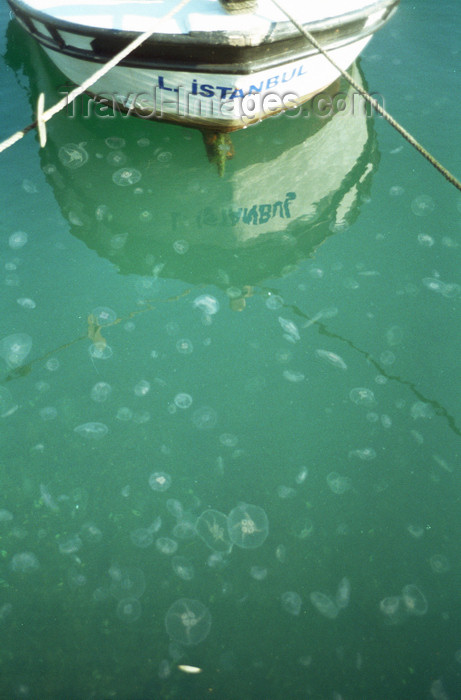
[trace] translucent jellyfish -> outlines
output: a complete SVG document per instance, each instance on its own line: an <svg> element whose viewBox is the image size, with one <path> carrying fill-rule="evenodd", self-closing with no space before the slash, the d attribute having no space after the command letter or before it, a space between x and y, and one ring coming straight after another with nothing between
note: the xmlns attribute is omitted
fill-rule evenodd
<svg viewBox="0 0 461 700"><path fill-rule="evenodd" d="M78 565L74 565L67 571L67 579L69 586L73 589L79 588L85 586L87 582L87 577L82 571Z"/></svg>
<svg viewBox="0 0 461 700"><path fill-rule="evenodd" d="M116 185L124 187L126 186L130 186L138 182L141 178L141 172L135 168L131 168L123 167L113 173L112 178L113 181Z"/></svg>
<svg viewBox="0 0 461 700"><path fill-rule="evenodd" d="M166 508L170 514L179 519L183 516L184 512L184 508L182 503L177 499L168 499L166 502Z"/></svg>
<svg viewBox="0 0 461 700"><path fill-rule="evenodd" d="M301 372L293 370L287 369L283 371L282 376L288 381L292 383L299 383L304 381L305 379L305 374Z"/></svg>
<svg viewBox="0 0 461 700"><path fill-rule="evenodd" d="M359 448L352 450L348 453L349 458L357 458L363 461L370 461L376 458L376 451L371 447L365 447L363 448Z"/></svg>
<svg viewBox="0 0 461 700"><path fill-rule="evenodd" d="M40 409L39 414L42 420L46 421L53 420L57 418L58 412L56 408L52 406L47 406Z"/></svg>
<svg viewBox="0 0 461 700"><path fill-rule="evenodd" d="M126 140L124 138L120 137L107 137L105 140L105 145L106 143L107 147L114 150L118 150L123 148L126 144Z"/></svg>
<svg viewBox="0 0 461 700"><path fill-rule="evenodd" d="M170 538L166 537L161 537L156 540L156 548L162 553L168 555L172 555L177 551L178 547L178 543L174 540Z"/></svg>
<svg viewBox="0 0 461 700"><path fill-rule="evenodd" d="M233 434L229 433L224 433L219 436L219 441L223 446L231 448L236 447L239 441L237 436Z"/></svg>
<svg viewBox="0 0 461 700"><path fill-rule="evenodd" d="M87 162L89 157L87 152L82 145L78 145L73 143L69 143L59 148L58 158L65 167L71 170L77 169L83 166Z"/></svg>
<svg viewBox="0 0 461 700"><path fill-rule="evenodd" d="M138 528L130 532L130 537L131 541L136 547L141 548L146 548L150 546L153 542L153 535L148 528Z"/></svg>
<svg viewBox="0 0 461 700"><path fill-rule="evenodd" d="M14 413L18 406L14 403L12 395L10 391L6 387L0 386L0 417L6 417Z"/></svg>
<svg viewBox="0 0 461 700"><path fill-rule="evenodd" d="M284 364L290 362L293 356L293 354L290 350L284 349L280 349L276 351L275 356L276 361L280 363L280 364Z"/></svg>
<svg viewBox="0 0 461 700"><path fill-rule="evenodd" d="M185 540L192 539L196 536L196 532L192 514L187 514L181 519L180 519L173 529L172 533L176 538Z"/></svg>
<svg viewBox="0 0 461 700"><path fill-rule="evenodd" d="M317 356L333 365L334 366L340 369L345 370L347 369L347 365L343 359L338 355L334 352L323 349L317 349L316 352Z"/></svg>
<svg viewBox="0 0 461 700"><path fill-rule="evenodd" d="M104 326L113 324L116 319L117 319L117 315L115 311L108 307L97 307L91 311L91 315L94 319L94 323L98 326Z"/></svg>
<svg viewBox="0 0 461 700"><path fill-rule="evenodd" d="M339 609L345 608L349 603L350 599L351 585L349 580L347 577L343 577L340 582L336 593L335 600L336 604Z"/></svg>
<svg viewBox="0 0 461 700"><path fill-rule="evenodd" d="M90 394L92 400L96 402L105 402L110 395L112 391L111 385L106 382L97 382L92 388Z"/></svg>
<svg viewBox="0 0 461 700"><path fill-rule="evenodd" d="M119 601L117 606L116 613L118 618L125 622L131 623L139 619L141 615L141 604L137 598L130 597L132 598L124 598Z"/></svg>
<svg viewBox="0 0 461 700"><path fill-rule="evenodd" d="M177 394L174 398L174 403L177 408L184 410L189 408L192 404L193 400L191 395L187 393L182 392Z"/></svg>
<svg viewBox="0 0 461 700"><path fill-rule="evenodd" d="M168 659L162 659L159 665L158 670L158 674L159 678L164 679L168 678L171 674L172 665Z"/></svg>
<svg viewBox="0 0 461 700"><path fill-rule="evenodd" d="M422 246L427 248L432 247L435 243L435 239L430 235L426 233L419 233L417 237L418 243Z"/></svg>
<svg viewBox="0 0 461 700"><path fill-rule="evenodd" d="M241 504L232 510L228 517L228 532L231 541L238 546L244 548L255 548L261 546L267 538L269 531L269 525L267 516L264 510L259 506L247 504Z"/></svg>
<svg viewBox="0 0 461 700"><path fill-rule="evenodd" d="M299 470L295 478L295 480L296 484L301 485L306 479L308 475L308 467L302 466Z"/></svg>
<svg viewBox="0 0 461 700"><path fill-rule="evenodd" d="M285 545L281 544L276 547L275 554L276 559L281 563L284 563L286 560L286 549Z"/></svg>
<svg viewBox="0 0 461 700"><path fill-rule="evenodd" d="M315 608L324 616L330 619L335 619L339 613L339 609L334 601L330 597L325 594L321 592L316 591L310 594L310 599Z"/></svg>
<svg viewBox="0 0 461 700"><path fill-rule="evenodd" d="M104 437L108 432L108 426L102 423L98 422L89 422L78 426L74 428L74 432L85 438L92 439L100 439Z"/></svg>
<svg viewBox="0 0 461 700"><path fill-rule="evenodd" d="M21 297L16 300L19 305L23 308L28 309L35 309L36 307L36 303L33 299L26 297Z"/></svg>
<svg viewBox="0 0 461 700"><path fill-rule="evenodd" d="M102 360L106 360L111 358L113 354L112 348L105 343L101 342L90 344L89 351L90 356L94 359Z"/></svg>
<svg viewBox="0 0 461 700"><path fill-rule="evenodd" d="M404 614L402 606L402 598L399 596L389 596L380 601L379 608L380 606L380 610L386 617L388 624L397 624L401 621Z"/></svg>
<svg viewBox="0 0 461 700"><path fill-rule="evenodd" d="M58 548L60 553L65 555L69 555L74 554L82 548L83 544L81 539L78 535L74 535L63 539L58 542Z"/></svg>
<svg viewBox="0 0 461 700"><path fill-rule="evenodd" d="M192 421L196 428L200 430L208 430L214 428L217 422L217 415L216 411L212 408L207 406L203 406L196 410L195 410L192 416Z"/></svg>
<svg viewBox="0 0 461 700"><path fill-rule="evenodd" d="M9 236L8 242L10 248L15 249L19 249L26 245L28 241L28 234L22 231L17 231Z"/></svg>
<svg viewBox="0 0 461 700"><path fill-rule="evenodd" d="M414 524L410 524L407 526L407 530L410 535L416 539L417 539L421 538L424 534L425 530L423 529L425 528L420 525Z"/></svg>
<svg viewBox="0 0 461 700"><path fill-rule="evenodd" d="M296 530L295 535L300 539L305 539L311 536L314 530L314 524L312 520L308 518L303 517L299 526L299 529Z"/></svg>
<svg viewBox="0 0 461 700"><path fill-rule="evenodd" d="M180 578L187 581L193 579L195 574L193 565L190 560L185 557L181 556L174 556L172 559L172 567L175 574Z"/></svg>
<svg viewBox="0 0 461 700"><path fill-rule="evenodd" d="M422 616L427 612L428 608L427 600L421 590L415 584L407 584L402 590L402 596L403 602L408 613L417 616Z"/></svg>
<svg viewBox="0 0 461 700"><path fill-rule="evenodd" d="M266 568L255 565L250 568L250 576L254 579L260 581L264 580L267 576L268 575L268 571Z"/></svg>
<svg viewBox="0 0 461 700"><path fill-rule="evenodd" d="M379 359L382 364L386 366L390 366L394 364L396 360L396 356L395 353L390 350L385 350L380 354Z"/></svg>
<svg viewBox="0 0 461 700"><path fill-rule="evenodd" d="M119 420L125 422L131 420L133 416L133 411L128 407L120 407L117 412L116 417Z"/></svg>
<svg viewBox="0 0 461 700"><path fill-rule="evenodd" d="M356 387L350 391L349 396L351 401L357 405L370 406L375 403L375 397L373 391L367 388L363 387Z"/></svg>
<svg viewBox="0 0 461 700"><path fill-rule="evenodd" d="M166 491L171 485L172 480L170 475L164 472L155 472L150 475L149 480L149 485L152 490L159 491Z"/></svg>
<svg viewBox="0 0 461 700"><path fill-rule="evenodd" d="M169 636L175 641L184 645L189 646L195 645L201 642L208 636L211 626L212 619L211 614L207 607L198 600L182 598L174 602L167 612L165 619L166 630Z"/></svg>
<svg viewBox="0 0 461 700"><path fill-rule="evenodd" d="M301 597L298 593L291 591L287 591L282 594L281 599L283 609L290 614L296 616L300 613L302 605L302 601Z"/></svg>
<svg viewBox="0 0 461 700"><path fill-rule="evenodd" d="M82 527L80 532L81 536L86 542L93 543L100 542L103 536L102 531L92 522L86 522Z"/></svg>
<svg viewBox="0 0 461 700"><path fill-rule="evenodd" d="M228 527L228 519L225 514L213 509L208 509L200 515L195 524L195 529L200 538L204 541L207 546L214 551L227 553L231 551L232 547L232 543L229 538Z"/></svg>
<svg viewBox="0 0 461 700"><path fill-rule="evenodd" d="M331 472L326 476L327 483L332 492L339 495L343 494L350 489L352 485L351 481L349 477L342 476L335 472Z"/></svg>
<svg viewBox="0 0 461 700"><path fill-rule="evenodd" d="M450 700L450 697L447 692L441 678L434 680L431 684L430 689L431 697L435 700Z"/></svg>
<svg viewBox="0 0 461 700"><path fill-rule="evenodd" d="M116 151L114 150L108 154L106 158L106 162L110 165L115 166L122 166L126 164L127 160L127 155L121 151Z"/></svg>
<svg viewBox="0 0 461 700"><path fill-rule="evenodd" d="M13 520L13 514L9 511L5 509L0 509L0 522L8 522L12 520Z"/></svg>
<svg viewBox="0 0 461 700"><path fill-rule="evenodd" d="M220 306L218 300L214 297L210 295L204 294L206 295L201 295L195 298L193 302L193 307L200 310L209 316L215 315L219 310Z"/></svg>
<svg viewBox="0 0 461 700"><path fill-rule="evenodd" d="M281 485L277 487L277 495L282 499L286 499L293 498L296 494L296 492L294 488L285 485Z"/></svg>
<svg viewBox="0 0 461 700"><path fill-rule="evenodd" d="M392 420L390 416L386 414L382 414L380 417L381 424L383 428L388 429L393 426L392 425Z"/></svg>
<svg viewBox="0 0 461 700"><path fill-rule="evenodd" d="M180 338L176 343L176 350L181 354L191 354L193 351L193 345L191 341L189 339L185 338Z"/></svg>
<svg viewBox="0 0 461 700"><path fill-rule="evenodd" d="M189 242L183 239L178 239L180 240L176 240L173 244L173 247L174 251L178 254L183 255L188 252L189 248Z"/></svg>
<svg viewBox="0 0 461 700"><path fill-rule="evenodd" d="M144 573L141 569L134 567L121 567L115 564L109 568L109 575L111 579L110 588L110 593L119 600L126 598L140 598L144 593L146 585Z"/></svg>
<svg viewBox="0 0 461 700"><path fill-rule="evenodd" d="M32 338L28 335L24 333L17 333L3 338L0 342L0 355L6 362L8 367L13 369L21 366L31 350L32 346Z"/></svg>
<svg viewBox="0 0 461 700"><path fill-rule="evenodd" d="M429 561L431 569L435 573L439 574L443 574L449 571L451 567L450 563L448 559L445 555L441 554L436 554L431 556Z"/></svg>
<svg viewBox="0 0 461 700"><path fill-rule="evenodd" d="M135 385L134 390L135 395L141 397L147 395L147 394L150 390L150 383L146 380L141 380Z"/></svg>
<svg viewBox="0 0 461 700"><path fill-rule="evenodd" d="M13 611L13 607L11 603L4 603L4 604L0 606L0 621L2 621L6 619L12 612Z"/></svg>
<svg viewBox="0 0 461 700"><path fill-rule="evenodd" d="M277 310L282 307L284 302L282 297L276 294L269 293L265 300L265 304L268 309L273 310Z"/></svg>
<svg viewBox="0 0 461 700"><path fill-rule="evenodd" d="M40 566L38 559L34 553L26 551L15 554L12 558L9 566L12 571L24 574L30 573L37 570Z"/></svg>
<svg viewBox="0 0 461 700"><path fill-rule="evenodd" d="M279 316L278 320L284 332L284 337L292 342L295 342L300 340L299 330L295 323L292 321Z"/></svg>
<svg viewBox="0 0 461 700"><path fill-rule="evenodd" d="M58 370L60 366L60 361L56 358L49 358L45 364L45 367L48 371L53 372Z"/></svg>
<svg viewBox="0 0 461 700"><path fill-rule="evenodd" d="M161 151L157 156L157 160L162 163L165 163L170 161L172 157L172 153L168 151Z"/></svg>
<svg viewBox="0 0 461 700"><path fill-rule="evenodd" d="M410 414L412 418L416 420L420 418L425 419L431 419L435 414L434 410L431 404L420 401L416 401L418 402L413 403L410 409Z"/></svg>
<svg viewBox="0 0 461 700"><path fill-rule="evenodd" d="M412 211L415 215L420 216L424 216L428 214L433 211L435 207L435 203L432 197L428 195L422 194L413 199L411 206Z"/></svg>

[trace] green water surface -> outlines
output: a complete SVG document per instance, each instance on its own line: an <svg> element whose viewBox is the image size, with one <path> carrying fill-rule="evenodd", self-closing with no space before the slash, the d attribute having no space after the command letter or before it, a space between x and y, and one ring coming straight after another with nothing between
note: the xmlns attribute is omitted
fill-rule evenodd
<svg viewBox="0 0 461 700"><path fill-rule="evenodd" d="M221 178L208 158L200 131L92 111L84 97L74 113L63 112L48 123L48 144L41 150L34 132L1 155L0 290L0 697L60 700L202 700L440 700L461 698L461 644L459 332L461 196L380 118L367 113L343 84L347 111L327 117L315 115L310 106L232 135L234 154ZM460 83L461 11L457 1L403 0L396 16L370 43L354 72L366 87L384 97L385 106L453 172L461 176L459 97ZM0 138L32 122L38 92L44 89L49 107L66 81L11 19L5 2L1 8ZM179 665L199 667L200 674L186 673Z"/></svg>

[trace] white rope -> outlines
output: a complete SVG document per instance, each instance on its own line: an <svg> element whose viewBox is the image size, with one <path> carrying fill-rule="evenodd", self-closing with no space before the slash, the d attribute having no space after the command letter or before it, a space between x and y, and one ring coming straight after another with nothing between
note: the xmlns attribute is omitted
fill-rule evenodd
<svg viewBox="0 0 461 700"><path fill-rule="evenodd" d="M303 27L301 23L294 18L277 0L272 0L273 4L285 15L298 30L333 66L349 83L380 115L384 117L393 128L404 138L439 172L446 178L448 182L461 191L461 181L458 179L449 171L428 151L389 113L361 86L360 86L348 72L340 67L326 50L316 41L315 37Z"/></svg>
<svg viewBox="0 0 461 700"><path fill-rule="evenodd" d="M0 143L0 152L5 150L18 141L29 131L34 128L39 127L41 132L40 142L46 141L46 132L45 123L51 119L55 114L64 109L80 95L84 92L151 36L158 28L162 23L170 19L188 4L191 0L181 0L178 5L164 16L158 19L150 29L136 37L130 44L117 54L76 88L48 110L42 112L43 105L38 104L38 119L21 130L15 133L7 139Z"/></svg>

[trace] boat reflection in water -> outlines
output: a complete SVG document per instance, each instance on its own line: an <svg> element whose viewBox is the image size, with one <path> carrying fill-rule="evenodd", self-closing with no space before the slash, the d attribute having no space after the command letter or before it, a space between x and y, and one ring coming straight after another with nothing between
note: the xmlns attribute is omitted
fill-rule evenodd
<svg viewBox="0 0 461 700"><path fill-rule="evenodd" d="M207 161L202 139L209 141L214 135L170 125L126 118L121 114L98 116L91 99L85 96L73 114L62 112L48 123L48 144L40 151L42 168L71 231L91 249L114 263L121 274L155 275L197 283L214 283L224 288L250 286L284 274L312 254L326 238L344 229L356 218L370 188L372 175L379 159L373 123L361 98L346 85L338 83L306 105L233 135L234 158L227 161L224 176L219 178L215 166ZM31 81L33 105L39 91L46 92L48 106L62 93L62 77L35 44L19 33L21 56L10 51L9 62L17 69L20 60ZM357 79L364 82L358 65L353 69ZM33 61L34 71L27 71Z"/></svg>

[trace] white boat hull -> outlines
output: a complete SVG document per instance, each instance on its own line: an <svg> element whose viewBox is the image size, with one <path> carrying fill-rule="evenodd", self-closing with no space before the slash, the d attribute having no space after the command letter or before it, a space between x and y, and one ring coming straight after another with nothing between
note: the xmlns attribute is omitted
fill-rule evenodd
<svg viewBox="0 0 461 700"><path fill-rule="evenodd" d="M235 75L212 73L165 71L156 71L118 66L91 87L91 93L99 104L94 110L100 117L109 115L111 111L119 109L144 118L160 119L221 130L236 130L295 106L318 94L318 109L327 111L329 102L322 102L321 92L341 75L324 56L315 54L301 60L289 62L274 69L259 71L249 75ZM53 62L74 84L79 85L95 71L95 64L45 49ZM369 37L330 52L332 57L344 70L353 63L369 41ZM62 86L62 94L69 93L74 85ZM69 106L69 113L76 115L79 105Z"/></svg>
<svg viewBox="0 0 461 700"><path fill-rule="evenodd" d="M88 79L150 26L153 31L139 47L127 55L113 68L90 87L101 117L120 110L146 118L165 120L218 131L232 131L282 112L319 94L319 110L323 105L321 92L339 77L340 73L299 31L295 25L269 0L260 0L254 12L248 14L228 15L218 0L192 0L174 19L166 20L172 2L165 0L115 3L111 0L101 0L96 6L92 0L8 0L21 24L42 46L54 63L73 84L62 86L64 94ZM347 70L363 50L375 32L386 23L396 9L399 0L326 0L312 8L309 2L301 6L294 0L286 0L285 4L328 53L342 70Z"/></svg>

